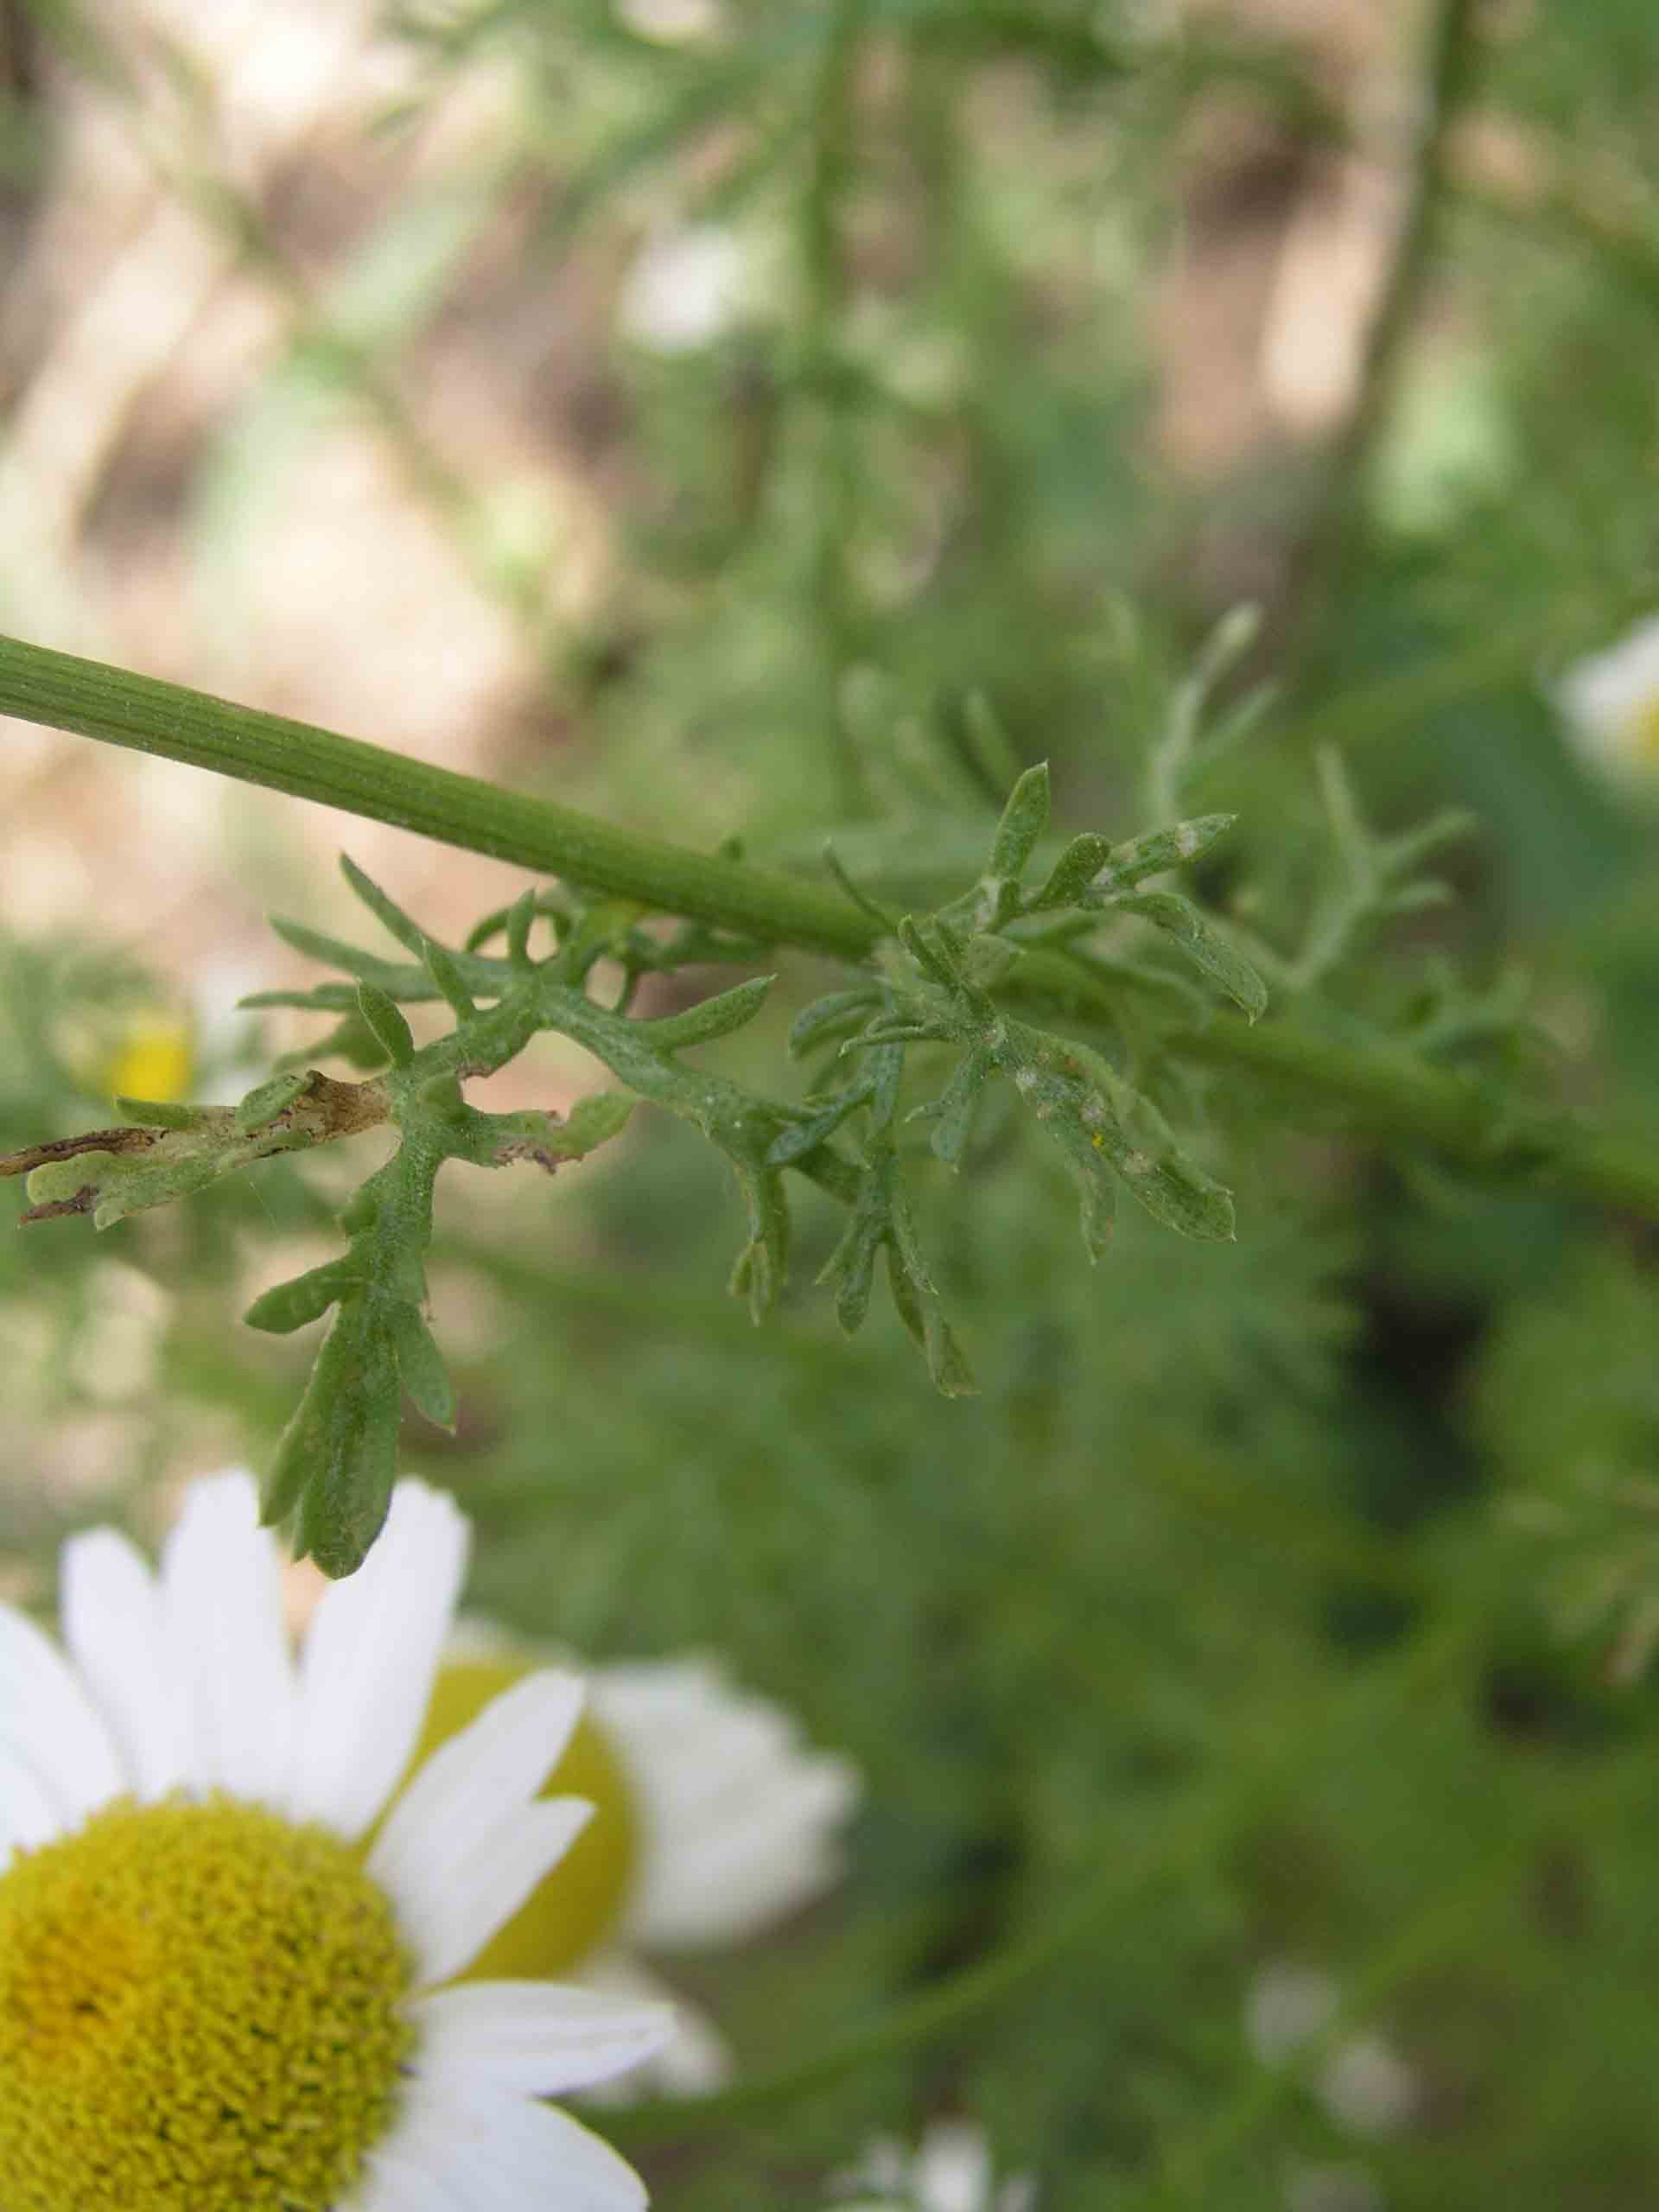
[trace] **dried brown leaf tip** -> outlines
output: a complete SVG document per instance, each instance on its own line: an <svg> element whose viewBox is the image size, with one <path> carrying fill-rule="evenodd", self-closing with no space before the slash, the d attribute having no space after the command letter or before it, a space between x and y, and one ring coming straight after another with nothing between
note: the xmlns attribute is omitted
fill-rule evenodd
<svg viewBox="0 0 1659 2212"><path fill-rule="evenodd" d="M0 1178L31 1173L35 1168L87 1153L121 1154L147 1151L162 1133L157 1129L130 1125L92 1132L31 1146L0 1157Z"/></svg>

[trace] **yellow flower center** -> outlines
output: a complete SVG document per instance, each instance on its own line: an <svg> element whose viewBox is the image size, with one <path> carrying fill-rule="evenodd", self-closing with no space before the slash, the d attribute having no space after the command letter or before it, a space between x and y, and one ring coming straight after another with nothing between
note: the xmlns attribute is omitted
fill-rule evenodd
<svg viewBox="0 0 1659 2212"><path fill-rule="evenodd" d="M181 1102L188 1096L194 1071L190 1033L184 1022L159 1015L132 1028L103 1069L102 1085L112 1096L161 1103Z"/></svg>
<svg viewBox="0 0 1659 2212"><path fill-rule="evenodd" d="M476 1957L462 1979L556 1979L593 1949L613 1929L638 1862L637 1822L627 1777L598 1726L584 1715L543 1786L543 1796L576 1795L592 1801L596 1810L577 1840L524 1904ZM416 1765L471 1721L493 1699L532 1670L530 1663L506 1660L447 1662L440 1671L412 1764Z"/></svg>
<svg viewBox="0 0 1659 2212"><path fill-rule="evenodd" d="M1636 759L1646 768L1659 769L1659 693L1656 693L1645 701L1630 720L1631 750Z"/></svg>
<svg viewBox="0 0 1659 2212"><path fill-rule="evenodd" d="M218 1799L139 1806L118 1800L75 1833L17 1858L0 1880L0 2197L9 2212L322 2212L341 2202L392 2118L413 2032L400 2010L413 1974L387 1897L363 1872L357 1850L317 1827L296 1825L255 1806Z"/></svg>

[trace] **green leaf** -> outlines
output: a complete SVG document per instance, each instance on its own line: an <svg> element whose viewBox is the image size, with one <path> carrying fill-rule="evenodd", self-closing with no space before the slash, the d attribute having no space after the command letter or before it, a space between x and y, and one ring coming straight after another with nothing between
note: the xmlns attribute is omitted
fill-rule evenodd
<svg viewBox="0 0 1659 2212"><path fill-rule="evenodd" d="M1157 892L1118 898L1113 901L1114 908L1139 915L1171 937L1200 971L1234 1001L1252 1022L1265 1010L1268 1000L1266 985L1254 967L1190 900L1173 892Z"/></svg>
<svg viewBox="0 0 1659 2212"><path fill-rule="evenodd" d="M303 1398L280 1440L266 1485L262 1513L269 1524L297 1510L296 1550L335 1579L348 1575L360 1565L384 1523L395 1476L402 1404L399 1364L391 1332L378 1313L383 1302L372 1293L359 1293L342 1300L316 1362Z"/></svg>
<svg viewBox="0 0 1659 2212"><path fill-rule="evenodd" d="M851 1114L869 1100L874 1086L874 1078L868 1071L828 1099L810 1117L784 1130L772 1141L765 1155L767 1166L782 1167L796 1161L830 1136Z"/></svg>
<svg viewBox="0 0 1659 2212"><path fill-rule="evenodd" d="M1085 833L1073 839L1065 848L1044 887L1027 904L1027 911L1038 912L1080 904L1102 869L1109 864L1113 849L1110 840L1096 833Z"/></svg>
<svg viewBox="0 0 1659 2212"><path fill-rule="evenodd" d="M406 1066L412 1060L415 1048L413 1036L407 1021L393 1001L373 983L364 980L358 987L358 1003L361 1016L394 1066Z"/></svg>
<svg viewBox="0 0 1659 2212"><path fill-rule="evenodd" d="M992 934L977 934L969 938L964 950L962 970L963 981L970 989L989 993L1003 984L1024 957L1020 947L1003 937Z"/></svg>
<svg viewBox="0 0 1659 2212"><path fill-rule="evenodd" d="M263 1294L247 1310L243 1318L248 1326L272 1334L287 1334L317 1319L341 1297L363 1286L363 1274L348 1260L341 1259L324 1264Z"/></svg>
<svg viewBox="0 0 1659 2212"><path fill-rule="evenodd" d="M374 914L386 931L424 965L426 936L418 925L390 899L347 855L341 854L340 865L348 884L359 900Z"/></svg>
<svg viewBox="0 0 1659 2212"><path fill-rule="evenodd" d="M887 1213L883 1180L878 1170L867 1166L844 1230L816 1280L820 1286L835 1287L837 1324L849 1338L856 1334L867 1318L875 1255L887 1236Z"/></svg>
<svg viewBox="0 0 1659 2212"><path fill-rule="evenodd" d="M908 1333L924 1353L932 1382L942 1395L950 1397L976 1395L978 1388L954 1335L930 1288L925 1293L906 1265L902 1254L890 1243L888 1252L888 1281L894 1306Z"/></svg>
<svg viewBox="0 0 1659 2212"><path fill-rule="evenodd" d="M1196 861L1237 822L1236 814L1218 813L1185 820L1112 848L1106 859L1107 880L1095 887L1103 896L1114 896L1148 877Z"/></svg>
<svg viewBox="0 0 1659 2212"><path fill-rule="evenodd" d="M1115 1149L1094 1117L1095 1095L1070 1078L1057 1078L1052 1087L1058 1096L1043 1099L1036 1107L1046 1133L1067 1157L1078 1187L1082 1234L1090 1264L1099 1262L1109 1243L1116 1211Z"/></svg>
<svg viewBox="0 0 1659 2212"><path fill-rule="evenodd" d="M788 1032L787 1046L792 1058L804 1058L817 1046L833 1041L857 1028L880 999L878 987L872 985L828 995L809 1004L796 1015Z"/></svg>
<svg viewBox="0 0 1659 2212"><path fill-rule="evenodd" d="M325 965L338 968L353 976L378 982L384 988L398 988L401 996L410 972L401 964L366 951L286 918L274 915L268 918L273 931L296 950ZM245 1005L266 1005L289 1002L286 997L261 993L240 1002ZM416 995L430 996L430 990L423 987Z"/></svg>
<svg viewBox="0 0 1659 2212"><path fill-rule="evenodd" d="M442 1354L422 1314L414 1306L400 1303L393 1307L391 1317L403 1386L420 1413L433 1424L453 1433L455 1421L455 1396Z"/></svg>
<svg viewBox="0 0 1659 2212"><path fill-rule="evenodd" d="M238 1132L248 1135L274 1122L307 1092L309 1086L306 1074L290 1071L279 1074L246 1093L233 1109L233 1125Z"/></svg>
<svg viewBox="0 0 1659 2212"><path fill-rule="evenodd" d="M470 1021L478 1010L453 954L433 939L423 938L422 962L459 1021Z"/></svg>
<svg viewBox="0 0 1659 2212"><path fill-rule="evenodd" d="M747 1297L752 1319L758 1325L775 1303L786 1278L790 1228L787 1207L779 1173L770 1168L753 1169L741 1161L733 1163L748 1212L749 1238L734 1264L729 1287L733 1295Z"/></svg>
<svg viewBox="0 0 1659 2212"><path fill-rule="evenodd" d="M622 1092L601 1091L590 1093L575 1102L563 1122L551 1122L547 1141L548 1149L558 1158L579 1160L620 1133L631 1117L637 1099Z"/></svg>
<svg viewBox="0 0 1659 2212"><path fill-rule="evenodd" d="M1050 781L1047 763L1039 763L1027 769L1015 783L993 837L986 877L1017 888L1033 853L1047 828L1050 813Z"/></svg>
<svg viewBox="0 0 1659 2212"><path fill-rule="evenodd" d="M955 1169L970 1137L986 1080L995 1071L995 1057L986 1046L972 1048L961 1060L940 1096L928 1107L917 1110L936 1119L930 1143L936 1156L946 1165Z"/></svg>
<svg viewBox="0 0 1659 2212"><path fill-rule="evenodd" d="M1148 1213L1179 1233L1207 1241L1231 1241L1236 1232L1231 1194L1175 1147L1160 1117L1147 1102L1128 1092L1131 1118L1147 1125L1144 1139L1139 1128L1126 1128L1109 1104L1096 1097L1088 1110L1091 1139L1097 1138L1113 1166Z"/></svg>
<svg viewBox="0 0 1659 2212"><path fill-rule="evenodd" d="M671 1051L720 1039L747 1025L758 1013L776 979L773 975L752 979L731 989L703 1001L683 1014L635 1024L641 1039L656 1051Z"/></svg>
<svg viewBox="0 0 1659 2212"><path fill-rule="evenodd" d="M526 889L508 910L505 919L505 929L509 960L516 969L527 973L532 965L529 947L530 934L537 912L536 894L532 889Z"/></svg>
<svg viewBox="0 0 1659 2212"><path fill-rule="evenodd" d="M126 1120L147 1128L179 1131L195 1131L206 1125L211 1117L211 1110L173 1102L143 1100L118 1095L112 1100L115 1108Z"/></svg>
<svg viewBox="0 0 1659 2212"><path fill-rule="evenodd" d="M950 941L940 923L918 924L912 917L906 916L898 923L898 937L905 949L927 977L953 994L959 987L959 977L954 963L950 957Z"/></svg>

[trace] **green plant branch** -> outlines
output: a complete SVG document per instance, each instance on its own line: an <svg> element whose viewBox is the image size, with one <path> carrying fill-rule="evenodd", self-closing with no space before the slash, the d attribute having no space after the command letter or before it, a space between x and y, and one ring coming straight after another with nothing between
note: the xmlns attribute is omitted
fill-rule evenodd
<svg viewBox="0 0 1659 2212"><path fill-rule="evenodd" d="M91 660L0 636L0 711L283 791L573 881L594 891L759 938L859 963L869 958L882 934L878 921L836 891L619 828L557 803L512 791L315 727ZM1193 1062L1269 1078L1288 1095L1293 1118L1306 1103L1387 1143L1429 1147L1478 1173L1516 1176L1584 1201L1659 1219L1659 1154L1643 1141L1592 1131L1564 1116L1522 1130L1478 1078L1440 1069L1412 1055L1323 1033L1283 1014L1254 1025L1219 1014L1164 1037L1166 1048ZM1023 954L1006 992L1084 1023L1118 1020L1129 972L1094 968L1085 955L1034 950Z"/></svg>
<svg viewBox="0 0 1659 2212"><path fill-rule="evenodd" d="M868 955L878 934L869 919L837 893L623 830L552 801L518 793L318 728L150 677L13 639L0 637L0 711L306 798L661 910L856 962Z"/></svg>

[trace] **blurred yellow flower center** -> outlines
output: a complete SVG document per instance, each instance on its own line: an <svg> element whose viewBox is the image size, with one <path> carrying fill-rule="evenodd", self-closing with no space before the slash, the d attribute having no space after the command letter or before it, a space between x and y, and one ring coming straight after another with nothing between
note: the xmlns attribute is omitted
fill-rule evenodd
<svg viewBox="0 0 1659 2212"><path fill-rule="evenodd" d="M106 1807L74 1834L16 1858L0 1880L0 2199L8 2212L325 2212L343 2201L391 2120L413 2032L399 2009L413 1975L387 1897L364 1873L357 1851L319 1827L296 1825L255 1806L219 1800Z"/></svg>
<svg viewBox="0 0 1659 2212"><path fill-rule="evenodd" d="M1659 769L1659 692L1646 700L1632 718L1630 725L1633 753L1644 766Z"/></svg>
<svg viewBox="0 0 1659 2212"><path fill-rule="evenodd" d="M188 1027L176 1020L159 1016L134 1027L105 1066L102 1080L111 1096L163 1103L182 1102L190 1090L194 1071L190 1034Z"/></svg>
<svg viewBox="0 0 1659 2212"><path fill-rule="evenodd" d="M599 1727L584 1714L543 1787L543 1796L576 1795L593 1802L595 1812L576 1841L518 1912L475 1958L463 1979L556 1978L594 1948L613 1929L633 1876L638 1849L637 1822L626 1775ZM533 1670L531 1663L510 1659L447 1662L441 1670L413 1763L416 1764L476 1717L492 1700Z"/></svg>

